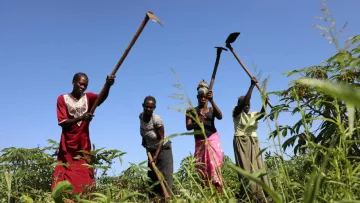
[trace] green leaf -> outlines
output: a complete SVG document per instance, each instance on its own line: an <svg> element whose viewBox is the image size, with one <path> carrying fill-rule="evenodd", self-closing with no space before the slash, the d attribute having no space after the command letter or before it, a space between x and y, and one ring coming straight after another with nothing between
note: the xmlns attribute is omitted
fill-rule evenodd
<svg viewBox="0 0 360 203"><path fill-rule="evenodd" d="M259 156L261 156L263 152L267 150L268 147L263 148L265 149L260 150L258 154L257 153L256 158Z"/></svg>
<svg viewBox="0 0 360 203"><path fill-rule="evenodd" d="M278 130L276 130L272 131L269 135L269 137L273 137L274 138L279 134Z"/></svg>
<svg viewBox="0 0 360 203"><path fill-rule="evenodd" d="M121 166L123 163L123 161L121 156L123 155L119 156L118 158Z"/></svg>
<svg viewBox="0 0 360 203"><path fill-rule="evenodd" d="M99 203L97 201L93 201L82 199L78 200L81 202L79 203Z"/></svg>
<svg viewBox="0 0 360 203"><path fill-rule="evenodd" d="M350 42L350 40L352 45L360 41L360 35L357 35L352 37L351 36L348 40L347 38L347 42Z"/></svg>
<svg viewBox="0 0 360 203"><path fill-rule="evenodd" d="M110 203L111 199L111 192L109 186L106 190L108 203Z"/></svg>
<svg viewBox="0 0 360 203"><path fill-rule="evenodd" d="M317 193L319 189L321 181L324 177L323 173L317 174L319 173L313 173L307 184L305 188L304 197L305 197L303 202L306 203L314 202L316 199Z"/></svg>
<svg viewBox="0 0 360 203"><path fill-rule="evenodd" d="M23 195L21 198L21 202L26 203L33 203L33 199L27 196L28 195Z"/></svg>
<svg viewBox="0 0 360 203"><path fill-rule="evenodd" d="M348 85L332 83L327 81L323 81L312 79L298 79L297 82L301 84L314 86L317 89L336 98L340 99L354 105L359 106L360 106L360 91Z"/></svg>
<svg viewBox="0 0 360 203"><path fill-rule="evenodd" d="M92 196L94 196L98 197L99 200L101 200L101 202L109 203L110 201L107 197L106 195L99 193L91 193Z"/></svg>
<svg viewBox="0 0 360 203"><path fill-rule="evenodd" d="M94 150L93 153L93 154L97 154L101 151L105 149L105 147L102 147L102 148ZM91 154L90 151L89 154ZM83 150L82 149L82 151L83 151Z"/></svg>
<svg viewBox="0 0 360 203"><path fill-rule="evenodd" d="M282 131L282 136L285 137L286 137L287 133L287 129L285 127Z"/></svg>
<svg viewBox="0 0 360 203"><path fill-rule="evenodd" d="M83 154L91 155L91 152L87 150L80 150L77 152L85 153Z"/></svg>
<svg viewBox="0 0 360 203"><path fill-rule="evenodd" d="M12 174L9 172L11 171L5 170L4 175L6 183L7 188L9 193L8 196L10 196L11 189L12 183Z"/></svg>
<svg viewBox="0 0 360 203"><path fill-rule="evenodd" d="M200 133L198 132L192 131L194 132L188 132L180 133L172 134L168 136L167 137L168 141L169 140L176 137L180 136L189 135L193 135L197 133Z"/></svg>
<svg viewBox="0 0 360 203"><path fill-rule="evenodd" d="M343 54L342 53L338 53L328 59L327 62L327 63L331 63L332 62L339 57L339 55Z"/></svg>
<svg viewBox="0 0 360 203"><path fill-rule="evenodd" d="M149 161L146 160L141 162L140 161L139 165L143 165L147 163Z"/></svg>
<svg viewBox="0 0 360 203"><path fill-rule="evenodd" d="M54 167L58 166L58 165L67 167L70 166L70 163L65 163L57 161L58 162L54 162L54 163L50 165Z"/></svg>
<svg viewBox="0 0 360 203"><path fill-rule="evenodd" d="M94 165L86 164L82 164L82 166L85 166L89 168L95 168L95 166ZM100 167L102 166L97 166ZM106 166L105 165L105 167L106 167Z"/></svg>
<svg viewBox="0 0 360 203"><path fill-rule="evenodd" d="M151 168L146 166L140 166L138 167L147 171L151 171Z"/></svg>
<svg viewBox="0 0 360 203"><path fill-rule="evenodd" d="M356 58L356 59L351 60L350 65L350 69L353 70L356 68L358 68L356 67L360 65L360 58Z"/></svg>
<svg viewBox="0 0 360 203"><path fill-rule="evenodd" d="M352 50L352 54L354 55L360 53L360 45L357 46L357 47Z"/></svg>
<svg viewBox="0 0 360 203"><path fill-rule="evenodd" d="M290 146L293 146L295 142L298 137L296 136L292 136L292 137L288 139L282 144L282 147L285 151L286 149L287 148Z"/></svg>
<svg viewBox="0 0 360 203"><path fill-rule="evenodd" d="M301 108L300 110L300 107L295 107L291 113L293 115L298 112L300 112Z"/></svg>
<svg viewBox="0 0 360 203"><path fill-rule="evenodd" d="M56 203L61 202L62 202L62 198L64 194L66 194L71 193L74 189L73 185L68 181L66 180L64 181L58 182L55 186L52 192L52 196Z"/></svg>
<svg viewBox="0 0 360 203"><path fill-rule="evenodd" d="M54 140L50 139L47 139L47 142L54 145L58 145L59 143Z"/></svg>
<svg viewBox="0 0 360 203"><path fill-rule="evenodd" d="M293 71L283 72L283 74L288 76L288 77L296 73L299 73L299 70L291 70Z"/></svg>
<svg viewBox="0 0 360 203"><path fill-rule="evenodd" d="M229 199L228 202L229 203L236 203L237 202L235 197L233 197Z"/></svg>
<svg viewBox="0 0 360 203"><path fill-rule="evenodd" d="M224 165L228 166L235 171L249 180L254 182L262 187L262 189L266 191L272 198L274 202L279 203L281 203L282 202L281 197L277 192L271 189L271 188L258 178L246 171L236 166L232 163L228 162L225 162Z"/></svg>
<svg viewBox="0 0 360 203"><path fill-rule="evenodd" d="M142 197L146 197L146 195L140 193L134 192L135 193L131 193L120 199L119 202L123 202L133 197L141 196Z"/></svg>

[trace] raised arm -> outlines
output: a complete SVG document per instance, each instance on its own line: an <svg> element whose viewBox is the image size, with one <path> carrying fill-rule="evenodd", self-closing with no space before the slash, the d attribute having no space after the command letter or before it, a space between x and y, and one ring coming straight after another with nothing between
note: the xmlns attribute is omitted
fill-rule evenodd
<svg viewBox="0 0 360 203"><path fill-rule="evenodd" d="M106 100L109 94L110 88L114 83L114 80L116 76L114 75L109 75L111 76L107 76L105 85L104 94L103 96L99 102L99 106Z"/></svg>
<svg viewBox="0 0 360 203"><path fill-rule="evenodd" d="M246 94L244 99L243 102L239 103L238 101L238 103L234 110L233 115L233 117L236 117L242 112L245 105L245 104L249 104L251 99L252 92L254 88L256 83L257 83L257 81L255 77L254 76L251 80L251 84L248 90L247 94Z"/></svg>
<svg viewBox="0 0 360 203"><path fill-rule="evenodd" d="M215 117L219 120L223 119L222 118L222 113L214 101L213 96L213 94L211 90L207 92L207 95L208 99L211 104L213 108L213 113L214 117Z"/></svg>

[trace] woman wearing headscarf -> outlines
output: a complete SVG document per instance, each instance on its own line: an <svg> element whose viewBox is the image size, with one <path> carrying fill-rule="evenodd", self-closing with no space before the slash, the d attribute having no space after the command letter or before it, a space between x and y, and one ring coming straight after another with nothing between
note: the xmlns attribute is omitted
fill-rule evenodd
<svg viewBox="0 0 360 203"><path fill-rule="evenodd" d="M186 114L186 126L187 130L195 130L195 151L194 155L196 159L196 161L202 163L196 167L202 175L205 180L209 180L216 186L220 192L222 189L222 179L221 170L223 155L222 149L220 141L220 137L215 126L215 118L222 120L222 114L220 110L216 104L213 98L213 92L209 89L208 85L204 80L198 84L197 91L198 106L193 109L188 110ZM198 115L200 123L203 126L204 132L198 122L195 121ZM212 107L207 106L209 101ZM196 117L195 111L197 115Z"/></svg>

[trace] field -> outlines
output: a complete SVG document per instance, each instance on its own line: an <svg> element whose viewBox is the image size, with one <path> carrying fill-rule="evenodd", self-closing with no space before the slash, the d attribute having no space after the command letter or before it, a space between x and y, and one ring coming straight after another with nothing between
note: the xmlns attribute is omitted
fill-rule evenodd
<svg viewBox="0 0 360 203"><path fill-rule="evenodd" d="M225 182L223 193L219 194L215 188L211 186L204 187L200 182L200 178L195 169L195 158L190 155L182 160L180 169L174 175L174 182L173 199L168 202L236 202L240 199L244 202L251 202L250 195L247 189L249 181L256 182L271 196L269 202L360 202L360 93L358 89L360 82L360 34L347 40L346 44L341 46L336 38L343 30L337 31L330 14L324 8L323 12L325 21L331 24L327 27L314 26L323 31L323 36L337 47L337 52L322 64L286 72L284 77L296 77L287 89L267 93L277 95L280 101L265 117L267 121L276 123L276 128L269 131L269 136L273 142L272 148L275 153L265 153L266 149L262 150L268 173L271 178L274 189L268 188L258 178L263 174L255 173L251 174L236 167L229 157L225 155L222 171ZM50 189L51 181L58 144L55 141L49 140L49 147L28 149L20 148L10 148L2 149L0 156L0 202L138 202L150 202L146 194L152 186L147 183L147 162L133 164L118 176L108 176L106 172L110 169L114 159L120 159L124 152L114 149L92 149L92 166L98 171L96 179L96 190L82 195L71 195L72 186L67 182L60 182L52 193ZM284 113L292 114L300 117L299 121L290 126L277 123L278 116ZM285 159L285 152L291 147L294 155L289 159ZM177 86L182 95L176 94L186 98L179 80ZM262 85L266 88L266 79ZM239 182L238 174L243 178ZM180 136L180 133L169 137ZM281 143L280 137L286 140ZM189 99L188 106L192 106Z"/></svg>

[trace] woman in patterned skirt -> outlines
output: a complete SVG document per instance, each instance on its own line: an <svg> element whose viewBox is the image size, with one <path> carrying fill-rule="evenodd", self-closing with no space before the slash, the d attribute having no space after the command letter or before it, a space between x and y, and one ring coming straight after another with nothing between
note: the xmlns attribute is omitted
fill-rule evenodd
<svg viewBox="0 0 360 203"><path fill-rule="evenodd" d="M213 94L211 90L210 91L206 82L203 81L199 83L197 90L198 90L197 98L198 100L198 106L193 109L188 110L186 114L186 126L187 130L195 130L195 151L194 155L198 163L201 163L196 167L201 174L204 179L211 181L214 186L221 192L223 183L221 172L222 163L223 159L223 154L221 145L220 141L220 137L215 127L215 118L222 120L222 114L220 110L213 99ZM204 129L204 132L201 131L201 128L195 120L196 117L195 112L197 112L200 121L203 125ZM207 107L208 100L211 103L212 107Z"/></svg>

